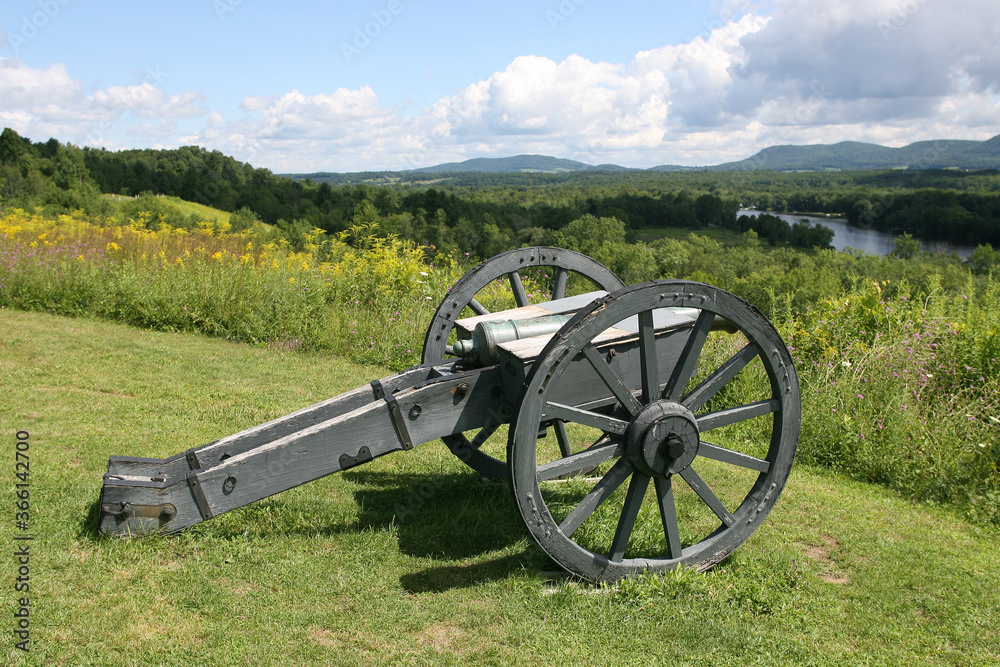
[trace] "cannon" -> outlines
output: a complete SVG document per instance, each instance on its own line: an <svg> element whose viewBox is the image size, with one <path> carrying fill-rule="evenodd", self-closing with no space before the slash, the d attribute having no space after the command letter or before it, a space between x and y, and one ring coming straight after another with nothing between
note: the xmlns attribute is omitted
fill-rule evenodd
<svg viewBox="0 0 1000 667"><path fill-rule="evenodd" d="M447 294L431 319L419 365L279 418L164 459L111 456L101 489L99 530L106 535L134 536L172 533L295 486L366 463L383 455L440 439L464 462L485 477L507 477L517 510L532 538L560 567L585 580L600 582L683 566L708 570L743 543L772 510L788 477L797 445L801 416L800 393L793 361L777 330L754 306L719 288L693 281L661 280L628 286L595 260L560 248L536 247L509 251L487 260L465 275Z"/></svg>

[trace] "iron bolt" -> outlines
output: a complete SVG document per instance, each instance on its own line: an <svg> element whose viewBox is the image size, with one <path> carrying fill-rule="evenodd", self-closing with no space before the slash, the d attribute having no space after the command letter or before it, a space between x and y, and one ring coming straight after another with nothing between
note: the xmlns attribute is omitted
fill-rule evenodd
<svg viewBox="0 0 1000 667"><path fill-rule="evenodd" d="M661 445L661 452L664 457L670 460L675 460L679 458L684 454L685 448L683 443L679 436L675 433L671 431Z"/></svg>

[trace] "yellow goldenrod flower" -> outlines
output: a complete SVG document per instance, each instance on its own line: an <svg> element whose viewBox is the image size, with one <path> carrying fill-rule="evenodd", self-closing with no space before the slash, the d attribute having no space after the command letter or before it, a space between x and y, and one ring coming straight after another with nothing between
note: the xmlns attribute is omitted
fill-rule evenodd
<svg viewBox="0 0 1000 667"><path fill-rule="evenodd" d="M217 251L210 257L214 260L221 261L222 259L222 253L221 251Z"/></svg>
<svg viewBox="0 0 1000 667"><path fill-rule="evenodd" d="M112 252L120 250L120 247L114 242L111 242L107 243L106 248L108 251Z"/></svg>

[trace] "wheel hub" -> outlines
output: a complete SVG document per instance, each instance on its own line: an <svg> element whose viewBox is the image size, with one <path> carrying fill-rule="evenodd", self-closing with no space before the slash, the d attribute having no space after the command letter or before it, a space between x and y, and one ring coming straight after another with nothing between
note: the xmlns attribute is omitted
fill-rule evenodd
<svg viewBox="0 0 1000 667"><path fill-rule="evenodd" d="M667 477L680 472L689 466L697 455L700 438L695 416L686 408L676 402L661 400L645 406L630 426L626 436L626 454L639 471L652 476Z"/></svg>

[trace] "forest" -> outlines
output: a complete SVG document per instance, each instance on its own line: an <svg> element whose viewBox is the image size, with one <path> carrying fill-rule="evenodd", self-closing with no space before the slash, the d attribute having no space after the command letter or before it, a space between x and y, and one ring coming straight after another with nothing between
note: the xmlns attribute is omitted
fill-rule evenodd
<svg viewBox="0 0 1000 667"><path fill-rule="evenodd" d="M332 235L366 219L380 219L383 231L440 251L459 250L484 258L511 246L558 242L559 231L584 215L621 221L628 240L635 240L636 230L728 228L736 232L753 231L773 246L823 247L830 241L824 231L767 218L740 221L739 210L751 208L778 213L794 212L842 215L855 225L956 244L1000 246L1000 172L938 170L786 173L762 171L702 172L592 171L557 174L444 173L318 174L296 180L242 163L219 152L191 146L170 150L130 150L115 152L63 144L54 139L34 143L8 128L0 134L0 206L40 207L51 215L77 210L101 217L120 215L105 195L170 195L233 213L235 232L260 222L275 226L297 247L313 228ZM190 227L197 221L184 219L147 196L143 205L171 226Z"/></svg>

